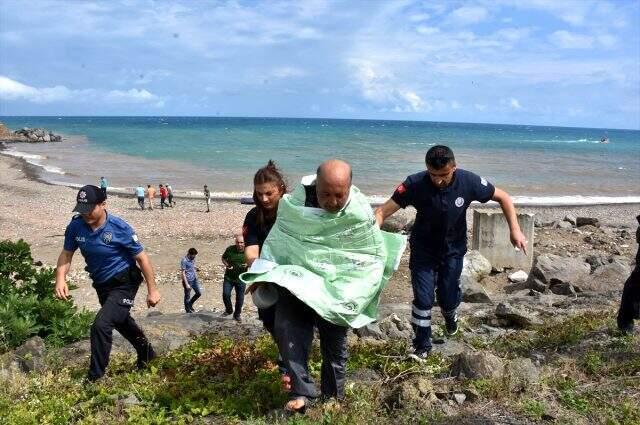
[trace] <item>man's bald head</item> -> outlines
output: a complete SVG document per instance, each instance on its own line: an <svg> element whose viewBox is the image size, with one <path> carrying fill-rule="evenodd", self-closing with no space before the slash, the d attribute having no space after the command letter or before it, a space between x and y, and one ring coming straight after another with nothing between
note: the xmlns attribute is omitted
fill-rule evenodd
<svg viewBox="0 0 640 425"><path fill-rule="evenodd" d="M330 212L336 213L343 208L348 200L349 196L352 178L352 171L350 165L344 161L336 159L331 159L322 163L317 169L316 184L317 197L320 207Z"/></svg>

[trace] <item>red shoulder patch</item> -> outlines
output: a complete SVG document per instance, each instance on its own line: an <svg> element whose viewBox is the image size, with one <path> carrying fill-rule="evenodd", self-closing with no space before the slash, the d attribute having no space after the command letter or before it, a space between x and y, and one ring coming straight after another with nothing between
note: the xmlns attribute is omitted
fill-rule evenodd
<svg viewBox="0 0 640 425"><path fill-rule="evenodd" d="M395 191L400 194L404 194L402 193L406 192L406 188L402 182L396 189Z"/></svg>
<svg viewBox="0 0 640 425"><path fill-rule="evenodd" d="M242 229L243 238L246 238L248 234L248 230L249 230L247 225L244 225Z"/></svg>

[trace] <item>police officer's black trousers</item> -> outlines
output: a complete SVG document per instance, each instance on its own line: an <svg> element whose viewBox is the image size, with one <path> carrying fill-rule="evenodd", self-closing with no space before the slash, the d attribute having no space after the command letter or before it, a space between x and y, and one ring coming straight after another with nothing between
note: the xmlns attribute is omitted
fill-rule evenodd
<svg viewBox="0 0 640 425"><path fill-rule="evenodd" d="M634 269L625 283L620 306L617 318L618 327L622 330L631 330L633 327L633 323L634 319L640 319L640 264L636 264Z"/></svg>
<svg viewBox="0 0 640 425"><path fill-rule="evenodd" d="M318 328L320 340L320 346L322 358L321 375L321 394L326 397L344 398L344 391L347 357L347 334L348 328L330 323L319 316L316 312L285 289L280 288L275 319L275 330L277 343L286 368L291 380L291 399L302 396L312 399L319 396L308 370L308 361L314 335L314 327Z"/></svg>
<svg viewBox="0 0 640 425"><path fill-rule="evenodd" d="M95 380L103 376L109 361L112 344L112 333L114 328L128 341L132 344L137 353L139 368L156 356L153 349L143 332L130 315L130 312L139 284L131 282L119 282L115 285L106 284L102 287L96 288L99 301L102 307L98 312L94 322L91 327L91 356L88 376L89 380Z"/></svg>

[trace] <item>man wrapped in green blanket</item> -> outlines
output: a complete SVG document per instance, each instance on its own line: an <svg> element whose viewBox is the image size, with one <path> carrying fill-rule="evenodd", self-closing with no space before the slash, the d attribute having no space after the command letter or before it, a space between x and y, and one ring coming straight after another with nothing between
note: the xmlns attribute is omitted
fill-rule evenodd
<svg viewBox="0 0 640 425"><path fill-rule="evenodd" d="M286 195L280 200L276 221L264 244L259 262L240 278L249 285L265 281L278 286L275 326L276 340L290 378L291 387L290 400L284 409L294 412L304 412L306 405L319 396L308 370L308 358L314 333L314 326L318 328L323 362L321 372L321 396L343 399L347 351L347 332L349 327L361 327L376 320L380 293L398 264L407 242L404 236L386 233L378 228L371 208L365 196L351 183L352 177L351 167L345 161L327 160L317 169L317 176L307 176L291 195Z"/></svg>

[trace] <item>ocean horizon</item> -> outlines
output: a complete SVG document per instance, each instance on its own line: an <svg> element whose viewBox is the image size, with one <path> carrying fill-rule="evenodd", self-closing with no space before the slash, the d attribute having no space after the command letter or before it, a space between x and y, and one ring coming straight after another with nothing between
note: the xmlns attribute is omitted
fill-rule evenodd
<svg viewBox="0 0 640 425"><path fill-rule="evenodd" d="M292 187L304 175L312 174L323 159L337 157L347 160L353 167L355 184L375 202L385 200L406 176L424 170L425 152L434 144L446 144L454 150L458 166L481 175L508 192L521 202L533 204L559 204L640 202L640 130L523 125L351 119L217 117L94 117L20 117L0 116L0 121L13 131L24 127L45 128L66 138L62 143L31 144L23 143L7 144L3 154L21 158L39 168L39 177L51 183L69 185L96 184L100 176L108 177L110 187L125 192L138 185L169 183L177 193L196 196L206 183L217 198L239 198L251 194L253 173L270 159L275 160Z"/></svg>

